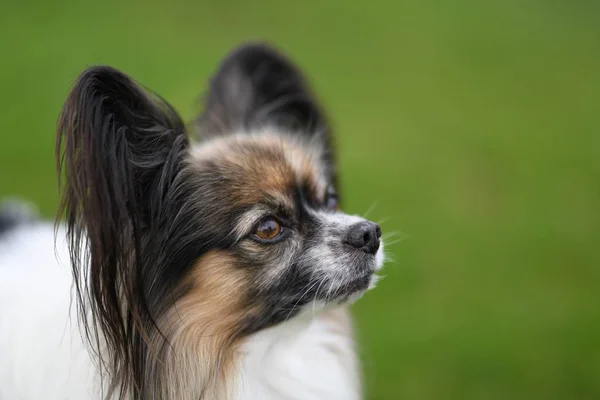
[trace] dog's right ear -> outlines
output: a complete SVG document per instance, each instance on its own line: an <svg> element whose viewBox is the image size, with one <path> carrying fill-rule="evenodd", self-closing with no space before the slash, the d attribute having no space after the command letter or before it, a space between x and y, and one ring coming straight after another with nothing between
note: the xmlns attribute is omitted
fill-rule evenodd
<svg viewBox="0 0 600 400"><path fill-rule="evenodd" d="M77 80L64 105L59 118L56 148L57 166L62 188L62 196L57 219L65 218L80 309L96 327L101 326L108 348L116 350L110 359L115 370L128 364L129 351L127 344L141 326L140 321L152 320L141 285L142 269L142 246L147 245L149 237L157 232L169 220L168 211L169 196L174 190L175 178L182 167L188 144L183 122L174 110L160 98L144 90L125 74L112 68L100 66L85 70Z"/></svg>
<svg viewBox="0 0 600 400"><path fill-rule="evenodd" d="M65 212L68 222L83 224L93 238L105 240L115 233L123 234L133 228L152 223L160 204L159 196L165 193L179 166L188 142L184 124L174 109L158 96L144 90L125 74L110 67L101 66L91 68L83 72L77 80L64 105L59 118L56 149L57 165L60 175L64 168L65 177L61 211Z"/></svg>

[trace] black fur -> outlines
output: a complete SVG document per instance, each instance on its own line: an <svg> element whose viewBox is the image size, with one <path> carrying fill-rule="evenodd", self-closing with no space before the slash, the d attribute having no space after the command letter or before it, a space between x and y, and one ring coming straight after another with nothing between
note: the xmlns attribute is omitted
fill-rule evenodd
<svg viewBox="0 0 600 400"><path fill-rule="evenodd" d="M170 255L162 252L170 243L164 236L174 221L174 208L167 206L174 192L174 180L181 167L181 161L189 144L182 121L172 108L159 98L144 91L124 74L109 67L93 67L79 77L64 106L59 119L57 145L58 171L65 171L63 194L57 218L66 217L73 272L75 277L81 314L91 318L91 326L85 325L88 338L94 349L100 344L97 333L101 331L111 352L109 358L102 361L113 376L108 395L118 388L122 397L129 390L139 393L143 371L138 359L144 358L146 339L157 315L156 300L167 291L153 281L160 275L155 269L159 260Z"/></svg>

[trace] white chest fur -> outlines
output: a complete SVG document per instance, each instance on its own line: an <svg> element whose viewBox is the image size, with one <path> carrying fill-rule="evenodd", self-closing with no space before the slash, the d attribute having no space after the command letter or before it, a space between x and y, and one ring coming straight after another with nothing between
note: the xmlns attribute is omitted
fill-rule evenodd
<svg viewBox="0 0 600 400"><path fill-rule="evenodd" d="M253 335L241 348L241 363L236 380L236 400L271 400L279 399L318 400L351 400L361 398L361 387L351 330L349 315L345 308L339 308L326 311L313 318L312 313L299 316L285 323Z"/></svg>

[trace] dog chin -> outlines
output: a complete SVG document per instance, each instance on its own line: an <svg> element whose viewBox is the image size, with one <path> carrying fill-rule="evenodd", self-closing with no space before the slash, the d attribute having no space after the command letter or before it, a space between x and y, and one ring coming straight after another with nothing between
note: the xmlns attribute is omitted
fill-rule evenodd
<svg viewBox="0 0 600 400"><path fill-rule="evenodd" d="M351 304L362 297L367 292L375 287L380 278L376 273L382 268L384 261L383 242L374 258L372 268L368 268L368 272L362 275L349 277L338 284L335 297L325 302L321 301L322 304L320 308L328 308L332 305L334 306L338 305Z"/></svg>

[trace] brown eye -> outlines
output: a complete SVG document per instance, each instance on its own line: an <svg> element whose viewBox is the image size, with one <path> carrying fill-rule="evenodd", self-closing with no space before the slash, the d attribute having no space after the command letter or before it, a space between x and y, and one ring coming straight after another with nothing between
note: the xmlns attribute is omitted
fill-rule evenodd
<svg viewBox="0 0 600 400"><path fill-rule="evenodd" d="M280 235L281 231L281 226L279 222L273 218L267 218L260 222L254 234L259 238L263 240L272 240L276 238Z"/></svg>

